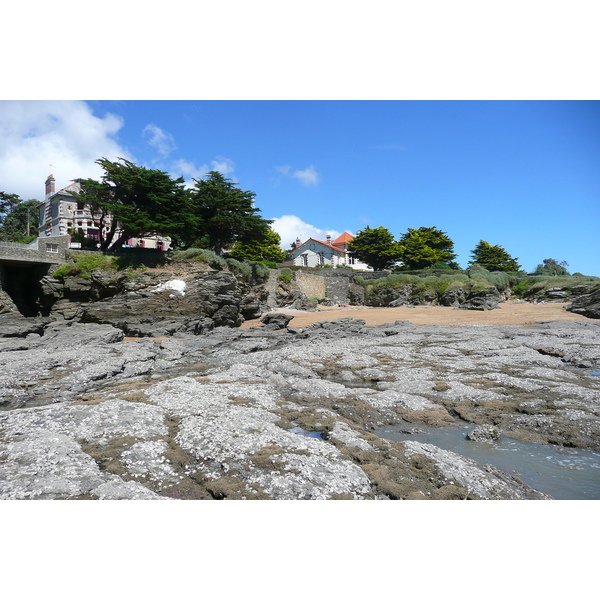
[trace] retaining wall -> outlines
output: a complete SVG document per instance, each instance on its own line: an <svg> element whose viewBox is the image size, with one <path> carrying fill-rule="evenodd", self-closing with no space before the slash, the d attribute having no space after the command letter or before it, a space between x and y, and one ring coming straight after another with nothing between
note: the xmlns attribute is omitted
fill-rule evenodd
<svg viewBox="0 0 600 600"><path fill-rule="evenodd" d="M51 264L60 264L66 261L66 254L68 249L70 236L57 236L48 238L38 238L37 244L30 244L26 245L22 244L0 243L0 261L13 262L40 263Z"/></svg>

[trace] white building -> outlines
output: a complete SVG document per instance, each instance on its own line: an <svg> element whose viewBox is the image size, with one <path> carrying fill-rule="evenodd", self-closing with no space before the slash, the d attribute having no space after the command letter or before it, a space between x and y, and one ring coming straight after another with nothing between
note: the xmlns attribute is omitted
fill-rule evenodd
<svg viewBox="0 0 600 600"><path fill-rule="evenodd" d="M302 244L298 237L296 243L296 247L291 254L293 266L313 267L324 266L339 267L347 267L359 270L363 270L372 271L372 268L356 259L350 257L347 248L348 243L355 238L347 231L332 241L330 234L325 241L310 238Z"/></svg>
<svg viewBox="0 0 600 600"><path fill-rule="evenodd" d="M55 192L55 179L51 173L45 183L45 200L40 206L39 238L69 235L80 233L86 237L100 241L102 227L102 237L106 236L112 224L112 215L105 215L103 222L99 213L92 213L89 206L77 200L76 195L80 190L80 185L75 182ZM144 238L133 238L127 241L123 246L168 250L170 243L169 237L152 236Z"/></svg>

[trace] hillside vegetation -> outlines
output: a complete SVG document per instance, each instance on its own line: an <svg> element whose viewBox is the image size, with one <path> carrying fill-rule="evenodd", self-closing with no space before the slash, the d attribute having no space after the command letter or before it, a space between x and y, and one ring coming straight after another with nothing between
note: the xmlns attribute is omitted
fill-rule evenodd
<svg viewBox="0 0 600 600"><path fill-rule="evenodd" d="M449 306L463 301L474 294L489 292L496 294L500 300L509 298L533 301L556 300L568 301L573 297L600 289L600 278L578 274L550 275L546 274L530 275L497 271L491 272L478 265L474 265L467 271L426 269L419 271L390 273L373 279L366 274L354 274L350 303L374 306L387 306L393 303L438 304ZM164 254L148 253L130 253L118 255L95 253L71 253L69 261L58 268L52 275L57 278L74 277L89 279L94 271L125 271L130 275L155 267L164 267L170 264L189 264L210 270L230 272L240 280L258 286L268 279L271 268L278 267L275 263L258 262L222 257L207 249L190 248L185 250L175 250ZM295 272L300 268L286 269L280 271L279 279L292 283Z"/></svg>

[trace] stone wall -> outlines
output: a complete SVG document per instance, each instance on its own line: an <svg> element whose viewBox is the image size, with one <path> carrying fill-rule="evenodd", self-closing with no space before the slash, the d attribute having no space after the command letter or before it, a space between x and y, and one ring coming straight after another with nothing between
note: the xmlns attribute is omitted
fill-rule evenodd
<svg viewBox="0 0 600 600"><path fill-rule="evenodd" d="M311 274L303 271L295 271L295 282L299 289L299 291L309 298L316 298L320 299L325 298L327 292L325 280L324 276Z"/></svg>
<svg viewBox="0 0 600 600"><path fill-rule="evenodd" d="M0 261L21 262L55 264L60 264L65 262L70 238L69 236L59 236L48 238L38 238L37 245L33 244L26 245L22 244L0 243Z"/></svg>

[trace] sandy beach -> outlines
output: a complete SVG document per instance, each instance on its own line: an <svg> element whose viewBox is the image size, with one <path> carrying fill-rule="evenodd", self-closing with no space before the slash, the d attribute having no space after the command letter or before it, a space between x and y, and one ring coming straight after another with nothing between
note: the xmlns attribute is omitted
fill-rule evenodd
<svg viewBox="0 0 600 600"><path fill-rule="evenodd" d="M403 320L418 325L442 325L454 327L473 325L526 325L538 322L557 321L583 321L591 319L564 310L567 303L532 304L525 302L509 301L500 304L498 309L488 311L458 310L451 307L434 306L398 307L394 308L354 307L330 307L320 306L318 311L309 312L290 309L279 309L273 312L281 312L295 316L289 325L298 328L302 328L313 323L326 320L334 320L346 317L365 320L367 325L378 325ZM241 327L245 329L260 326L260 319L245 321Z"/></svg>

